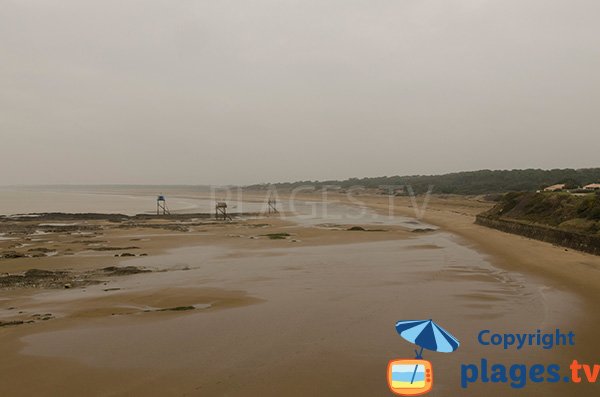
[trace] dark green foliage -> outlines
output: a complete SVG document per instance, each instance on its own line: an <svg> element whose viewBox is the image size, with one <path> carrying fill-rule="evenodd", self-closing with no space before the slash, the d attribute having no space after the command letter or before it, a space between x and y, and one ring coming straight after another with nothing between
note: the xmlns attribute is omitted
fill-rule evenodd
<svg viewBox="0 0 600 397"><path fill-rule="evenodd" d="M559 183L565 184L565 189L576 189L580 187L581 185L581 183L578 179L571 177L559 181Z"/></svg>
<svg viewBox="0 0 600 397"><path fill-rule="evenodd" d="M487 211L486 215L493 217L518 220L564 228L575 229L581 232L596 234L600 228L600 195L591 193L583 195L575 195L568 193L541 193L521 192L519 193L507 193L499 204Z"/></svg>
<svg viewBox="0 0 600 397"><path fill-rule="evenodd" d="M535 191L556 183L566 183L572 187L581 186L586 184L600 182L600 168L590 168L586 169L558 169L548 170L536 169L514 170L484 170L436 175L390 176L367 178L352 178L341 181L332 180L328 181L305 181L274 184L275 188L290 189L304 185L311 185L318 189L328 186L336 186L346 189L355 186L359 186L367 188L381 188L385 186L409 186L417 194L423 194L433 187L433 193L476 195L480 194L503 193L511 191ZM253 189L267 188L269 185L257 185L248 187ZM405 194L410 193L409 189L405 189Z"/></svg>

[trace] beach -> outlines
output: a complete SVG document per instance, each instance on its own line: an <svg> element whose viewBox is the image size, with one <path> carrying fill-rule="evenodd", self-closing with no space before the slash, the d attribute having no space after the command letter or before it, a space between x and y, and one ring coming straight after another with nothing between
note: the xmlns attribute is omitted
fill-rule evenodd
<svg viewBox="0 0 600 397"><path fill-rule="evenodd" d="M132 1L92 2L62 1L3 1L1 13L0 127L2 140L0 187L0 397L370 397L427 395L433 397L599 397L600 373L600 167L598 163L600 55L598 44L600 2L446 1Z"/></svg>
<svg viewBox="0 0 600 397"><path fill-rule="evenodd" d="M573 359L595 363L600 347L594 337L600 318L594 306L600 289L600 258L475 225L473 217L493 204L479 198L434 195L423 210L415 212L414 202L405 197L391 198L369 194L359 196L360 204L343 194L296 194L298 214L261 215L235 217L230 223L191 217L180 219L136 219L20 220L9 225L22 231L14 235L4 232L0 245L2 252L12 251L26 256L0 260L2 273L17 274L33 269L62 273L42 288L40 276L0 290L0 321L16 323L0 327L0 378L7 395L122 395L255 396L304 395L345 396L388 395L384 369L391 358L413 358L413 346L400 338L393 327L397 320L434 318L463 343L454 354L426 352L437 371L433 396L474 395L508 395L510 386L475 384L461 390L459 379L460 364L475 362L483 357L505 363L568 363ZM482 328L502 332L533 332L559 328L576 333L576 346L548 351L531 347L523 351L507 351L479 346L475 337ZM534 384L520 392L528 396L556 396L573 391L572 384ZM207 193L182 190L173 194L174 209L211 201ZM266 198L264 192L243 192L248 211L260 209ZM583 394L595 386L577 385ZM289 202L290 195L280 194L281 202Z"/></svg>

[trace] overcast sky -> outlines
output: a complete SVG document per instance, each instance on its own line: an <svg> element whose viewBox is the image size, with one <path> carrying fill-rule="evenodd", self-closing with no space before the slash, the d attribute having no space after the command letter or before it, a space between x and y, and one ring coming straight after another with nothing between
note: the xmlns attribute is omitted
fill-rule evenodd
<svg viewBox="0 0 600 397"><path fill-rule="evenodd" d="M0 0L0 184L106 183L243 184L260 182L434 173L481 169L600 167L600 2L596 0L212 0L94 0Z"/></svg>

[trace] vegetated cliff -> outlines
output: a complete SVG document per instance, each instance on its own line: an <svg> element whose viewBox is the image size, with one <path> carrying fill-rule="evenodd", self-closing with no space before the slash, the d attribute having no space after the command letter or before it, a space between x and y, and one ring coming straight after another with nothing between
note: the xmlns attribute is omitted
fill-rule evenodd
<svg viewBox="0 0 600 397"><path fill-rule="evenodd" d="M536 193L523 192L519 193L507 193L495 207L477 216L476 223L504 231L595 254L600 256L600 193L594 193L578 195L567 193Z"/></svg>
<svg viewBox="0 0 600 397"><path fill-rule="evenodd" d="M432 193L449 194L474 195L500 193L511 191L535 191L554 184L563 183L573 186L581 186L600 181L600 168L589 168L585 169L557 169L547 170L537 169L485 170L458 172L440 175L415 175L354 178L343 180L311 181L302 181L246 186L250 189L268 189L272 187L279 189L292 189L302 186L309 185L318 188L337 186L341 188L349 188L355 186L374 189L392 186L409 186L415 194L424 194L432 189Z"/></svg>

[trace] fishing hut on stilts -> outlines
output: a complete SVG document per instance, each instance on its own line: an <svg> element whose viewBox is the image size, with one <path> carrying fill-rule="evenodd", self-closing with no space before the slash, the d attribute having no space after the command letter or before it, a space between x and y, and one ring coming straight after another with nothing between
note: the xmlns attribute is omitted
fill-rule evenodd
<svg viewBox="0 0 600 397"><path fill-rule="evenodd" d="M164 195L160 194L157 198L157 215L161 215L161 211L163 215L170 215L170 212L167 206L166 200Z"/></svg>
<svg viewBox="0 0 600 397"><path fill-rule="evenodd" d="M225 221L226 220L232 220L232 219L227 213L227 203L225 202L217 202L215 206L215 216L216 220L220 219Z"/></svg>
<svg viewBox="0 0 600 397"><path fill-rule="evenodd" d="M267 208L269 216L271 214L278 214L279 212L277 209L277 203L276 199L272 196L270 196L267 203L268 208Z"/></svg>

